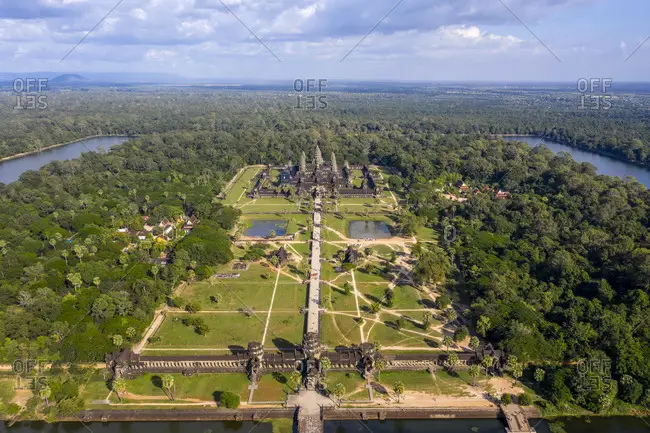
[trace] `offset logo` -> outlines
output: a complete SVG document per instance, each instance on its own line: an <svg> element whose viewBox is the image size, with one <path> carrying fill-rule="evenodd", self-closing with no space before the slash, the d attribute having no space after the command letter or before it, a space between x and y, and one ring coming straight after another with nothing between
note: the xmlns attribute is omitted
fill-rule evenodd
<svg viewBox="0 0 650 433"><path fill-rule="evenodd" d="M13 83L13 90L16 95L14 109L27 110L44 110L48 108L47 94L45 94L48 84L48 80L41 78L28 78L24 79L16 79Z"/></svg>
<svg viewBox="0 0 650 433"><path fill-rule="evenodd" d="M296 93L296 104L295 109L316 110L323 110L328 107L327 96L323 93L327 87L327 79L296 79L293 84L293 88Z"/></svg>
<svg viewBox="0 0 650 433"><path fill-rule="evenodd" d="M612 95L608 93L612 87L612 78L581 78L577 83L577 88L580 94L580 103L577 109L586 110L609 110L612 106Z"/></svg>
<svg viewBox="0 0 650 433"><path fill-rule="evenodd" d="M577 364L578 383L581 388L587 391L602 391L606 392L610 391L613 385L613 380L611 377L611 360L602 358L599 358L582 361Z"/></svg>
<svg viewBox="0 0 650 433"><path fill-rule="evenodd" d="M47 378L44 373L49 363L48 361L44 361L32 359L17 359L12 364L12 371L15 376L15 381L14 390L36 390L41 388L47 384Z"/></svg>

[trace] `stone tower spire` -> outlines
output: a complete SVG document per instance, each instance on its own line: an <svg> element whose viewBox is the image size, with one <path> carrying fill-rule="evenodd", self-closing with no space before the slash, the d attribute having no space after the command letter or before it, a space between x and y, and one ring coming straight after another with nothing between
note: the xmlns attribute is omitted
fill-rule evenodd
<svg viewBox="0 0 650 433"><path fill-rule="evenodd" d="M332 151L331 158L331 164L332 172L336 175L338 176L338 167L335 153L333 152Z"/></svg>
<svg viewBox="0 0 650 433"><path fill-rule="evenodd" d="M318 145L316 145L315 154L315 162L316 168L320 168L323 164L323 159L321 151Z"/></svg>

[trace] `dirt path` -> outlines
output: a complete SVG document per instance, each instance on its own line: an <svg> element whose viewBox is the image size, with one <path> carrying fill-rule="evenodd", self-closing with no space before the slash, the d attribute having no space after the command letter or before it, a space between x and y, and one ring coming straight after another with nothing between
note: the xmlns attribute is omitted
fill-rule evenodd
<svg viewBox="0 0 650 433"><path fill-rule="evenodd" d="M140 353L147 343L148 339L151 338L160 327L164 321L166 317L164 313L167 311L168 307L166 306L161 310L156 310L156 316L143 337L133 348L133 352L137 354Z"/></svg>
<svg viewBox="0 0 650 433"><path fill-rule="evenodd" d="M352 270L351 273L351 277L355 296L355 300L357 312L357 317L361 317L361 314L359 304L359 299L360 293L357 288L354 270ZM365 324L363 322L359 327L360 332L361 342L364 343L365 339L363 329Z"/></svg>
<svg viewBox="0 0 650 433"><path fill-rule="evenodd" d="M303 256L290 244L286 243L282 244L287 247L293 251L293 253L294 253L298 256L299 260L303 260L304 256ZM300 232L301 231L297 232L300 233Z"/></svg>
<svg viewBox="0 0 650 433"><path fill-rule="evenodd" d="M276 279L269 308L265 325L262 339L261 344L264 345L269 325L273 306L276 293L281 272L280 268L278 268L277 273Z"/></svg>

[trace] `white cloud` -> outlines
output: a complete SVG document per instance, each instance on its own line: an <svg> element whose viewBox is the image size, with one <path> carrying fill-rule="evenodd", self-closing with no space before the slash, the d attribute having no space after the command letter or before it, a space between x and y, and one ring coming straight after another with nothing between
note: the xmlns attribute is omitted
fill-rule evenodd
<svg viewBox="0 0 650 433"><path fill-rule="evenodd" d="M146 52L146 59L151 61L162 62L168 61L168 60L177 56L178 54L177 52L170 50L160 50L152 49Z"/></svg>
<svg viewBox="0 0 650 433"><path fill-rule="evenodd" d="M144 10L140 8L135 8L137 9L133 9L130 11L130 15L134 18L140 20L146 20L148 15Z"/></svg>

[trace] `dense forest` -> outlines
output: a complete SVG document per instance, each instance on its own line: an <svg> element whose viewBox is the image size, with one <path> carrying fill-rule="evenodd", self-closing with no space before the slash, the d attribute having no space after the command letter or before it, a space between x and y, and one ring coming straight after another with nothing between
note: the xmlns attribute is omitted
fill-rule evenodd
<svg viewBox="0 0 650 433"><path fill-rule="evenodd" d="M333 92L324 94L327 98L327 108L322 114L332 119L352 119L363 122L400 122L414 126L421 124L440 134L526 134L542 136L576 147L639 163L650 164L650 115L647 109L650 96L628 94L606 95L612 99L595 110L591 97L586 104L582 93L556 89L511 89L426 87L420 89L386 94ZM87 136L103 134L144 134L191 130L229 133L236 129L249 128L269 119L262 118L261 113L292 112L294 119L305 110L297 110L297 95L289 85L285 91L254 92L188 89L144 91L136 88L115 92L93 87L86 92L53 91L47 94L48 109L44 110L14 110L15 98L11 93L0 93L0 158Z"/></svg>
<svg viewBox="0 0 650 433"><path fill-rule="evenodd" d="M383 104L364 105L366 94L351 108L355 96L343 95L340 108L320 112L284 110L285 96L265 96L259 104L254 94L229 95L216 98L207 92L184 102L182 95L166 96L161 103L135 97L143 117L140 123L135 110L117 108L129 95L101 96L115 101L94 112L97 97L79 98L74 104L87 114L77 117L57 111L45 126L46 117L11 118L14 125L41 124L28 134L45 142L64 140L96 132L145 133L108 153L87 153L77 160L51 163L37 172L26 172L18 182L0 186L0 350L2 361L34 356L63 361L102 361L104 354L138 339L154 312L180 281L209 276L210 267L232 259L227 233L239 216L236 210L220 206L217 195L238 168L248 163L282 163L318 143L326 154L333 151L354 163L372 163L391 168L391 183L405 198L408 209L421 223L439 230L451 223L459 231L456 241L442 245L452 264L445 287L460 305L466 305L465 317L483 337L534 367L543 366L548 372L542 383L550 401L557 404L573 402L594 410L605 410L615 396L633 403L650 400L650 253L648 215L650 192L640 184L595 174L593 166L576 163L564 156L471 132L470 123L441 115L425 117L413 103L399 95L387 97ZM178 243L136 242L118 228L142 229L147 215L149 224L197 215L202 225ZM512 194L510 200L495 200L491 194L480 194L463 204L442 199L439 191L449 180L461 178L473 186L502 187ZM587 372L601 380L612 377L616 387L584 388L569 364L582 359L608 359L608 369ZM6 149L16 145L19 134L14 128L2 128ZM542 128L544 115L539 115L527 128ZM157 266L161 253L168 253L170 265ZM511 118L503 112L503 126ZM522 119L513 128L525 127Z"/></svg>

